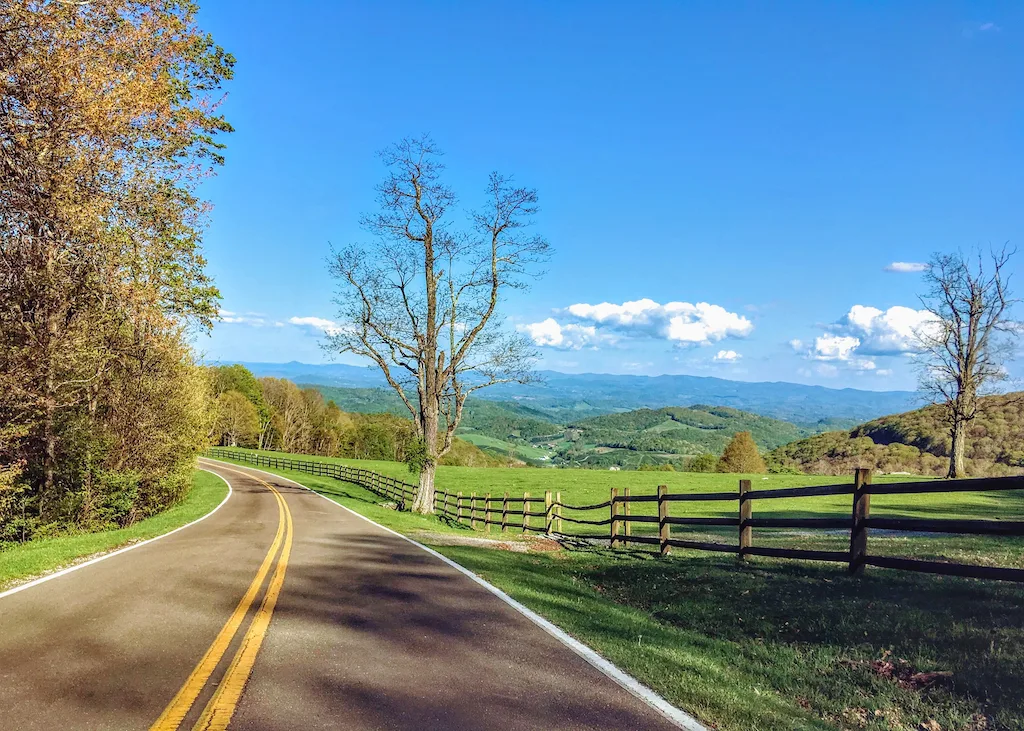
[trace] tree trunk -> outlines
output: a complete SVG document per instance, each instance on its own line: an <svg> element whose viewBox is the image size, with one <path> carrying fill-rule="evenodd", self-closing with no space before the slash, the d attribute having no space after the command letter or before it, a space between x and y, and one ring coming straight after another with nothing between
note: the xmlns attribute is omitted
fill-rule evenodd
<svg viewBox="0 0 1024 731"><path fill-rule="evenodd" d="M54 379L54 370L52 357L48 360L45 384L43 427L44 457L43 462L43 483L40 498L40 515L45 520L52 519L50 508L53 503L53 492L55 483L56 443L57 438L55 429L56 409L56 399Z"/></svg>
<svg viewBox="0 0 1024 731"><path fill-rule="evenodd" d="M428 460L419 475L419 487L413 503L412 510L417 513L424 514L434 514L434 505L435 487L434 485L436 466L432 460Z"/></svg>
<svg viewBox="0 0 1024 731"><path fill-rule="evenodd" d="M423 437L426 455L426 459L419 476L419 487L411 509L415 512L426 515L434 514L434 480L438 456L438 412L428 408L423 413Z"/></svg>
<svg viewBox="0 0 1024 731"><path fill-rule="evenodd" d="M87 436L87 444L85 454L85 479L80 521L85 525L90 525L93 509L93 437L98 406L99 388L98 384L91 384L89 388L88 415L90 430Z"/></svg>
<svg viewBox="0 0 1024 731"><path fill-rule="evenodd" d="M950 479L960 479L965 477L965 443L966 439L965 428L966 425L964 421L955 417L950 431L952 440L950 454L950 464L947 476Z"/></svg>

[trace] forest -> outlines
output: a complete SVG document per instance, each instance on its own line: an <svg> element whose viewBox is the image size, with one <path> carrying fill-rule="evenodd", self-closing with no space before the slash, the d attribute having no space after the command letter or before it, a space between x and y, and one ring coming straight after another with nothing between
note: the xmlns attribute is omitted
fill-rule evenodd
<svg viewBox="0 0 1024 731"><path fill-rule="evenodd" d="M221 135L232 129L218 110L222 82L232 77L234 60L197 26L193 3L170 3L159 12L123 13L116 3L6 3L0 19L0 53L4 82L0 90L0 302L0 544L65 531L128 524L179 501L191 486L196 455L206 446L211 420L205 376L189 345L194 334L208 330L218 313L219 293L205 271L202 242L209 206L200 196L200 185L223 161Z"/></svg>
<svg viewBox="0 0 1024 731"><path fill-rule="evenodd" d="M932 405L914 411L883 417L858 426L849 431L834 431L821 434L777 448L765 456L770 468L798 470L812 474L847 474L857 467L868 467L878 472L905 472L913 474L942 476L948 468L951 438L941 407ZM979 413L967 429L966 467L970 476L994 476L1020 473L1024 465L1024 391L1006 394L982 397Z"/></svg>
<svg viewBox="0 0 1024 731"><path fill-rule="evenodd" d="M408 462L418 446L413 421L391 413L347 413L313 387L302 388L287 379L265 377L258 379L243 365L209 366L212 406L215 416L209 436L209 443L224 446L236 446L314 455L400 462ZM489 456L467 442L457 440L451 452L443 457L442 464L460 466L502 466L509 460Z"/></svg>

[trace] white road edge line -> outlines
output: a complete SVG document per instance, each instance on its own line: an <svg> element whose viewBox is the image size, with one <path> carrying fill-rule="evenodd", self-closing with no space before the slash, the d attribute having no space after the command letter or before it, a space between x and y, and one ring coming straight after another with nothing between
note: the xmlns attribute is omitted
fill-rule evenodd
<svg viewBox="0 0 1024 731"><path fill-rule="evenodd" d="M204 457L203 459L228 466L241 467L286 481L307 490L355 516L420 548L468 577L530 620L535 624L568 647L598 670L636 697L646 703L685 731L710 731L695 718L670 703L654 691L641 683L590 648L532 610L517 601L501 590L469 570L438 552L406 536L376 522L308 487L286 477L243 464L222 461Z"/></svg>
<svg viewBox="0 0 1024 731"><path fill-rule="evenodd" d="M41 577L0 593L0 599L17 593L59 577L143 546L171 535L201 522L215 513L231 498L233 492L230 482L222 476L208 469L198 468L215 476L226 484L228 488L228 493L222 501L211 511L191 522L163 534L124 547L83 562Z"/></svg>

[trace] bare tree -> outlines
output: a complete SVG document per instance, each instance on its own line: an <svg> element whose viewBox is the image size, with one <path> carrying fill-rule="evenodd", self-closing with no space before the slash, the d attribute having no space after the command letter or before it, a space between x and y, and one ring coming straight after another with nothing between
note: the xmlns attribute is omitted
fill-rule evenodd
<svg viewBox="0 0 1024 731"><path fill-rule="evenodd" d="M541 237L524 232L537 208L537 191L514 186L510 178L492 172L487 185L485 206L460 221L455 218L456 194L442 180L441 154L429 136L401 141L381 154L390 174L378 188L379 212L363 217L364 228L375 238L371 245L352 245L331 254L330 271L338 283L339 328L329 336L328 348L370 358L411 413L422 450L417 462L420 483L412 510L422 513L434 513L434 479L437 462L450 450L469 394L498 383L531 381L535 354L527 340L504 328L497 314L500 301L510 289L524 288L548 255L549 244Z"/></svg>
<svg viewBox="0 0 1024 731"><path fill-rule="evenodd" d="M962 253L933 255L924 278L931 288L921 301L933 318L918 332L922 345L920 387L930 399L944 408L951 438L949 478L963 478L967 427L978 415L981 396L991 392L1007 377L1004 365L1013 355L1016 337L1020 334L1020 324L1011 318L1011 310L1017 302L1010 294L1007 265L1015 251L1004 247L986 257L979 253L965 257Z"/></svg>

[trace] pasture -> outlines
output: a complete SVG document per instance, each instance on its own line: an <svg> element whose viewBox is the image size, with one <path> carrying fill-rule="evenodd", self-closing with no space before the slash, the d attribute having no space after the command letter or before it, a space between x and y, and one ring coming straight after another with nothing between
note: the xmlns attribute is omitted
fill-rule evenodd
<svg viewBox="0 0 1024 731"><path fill-rule="evenodd" d="M441 467L437 468L436 489L455 495L501 498L506 491L514 498L529 492L532 497L543 497L547 490L559 495L566 505L591 505L607 501L614 487L622 495L628 487L632 495L655 495L658 485L667 485L671 493L737 492L740 479L751 479L754 490L834 484L852 482L852 476L764 475L564 469ZM1024 540L989 536L919 535L874 531L871 536L871 551L877 555L953 561L1024 568ZM976 492L873 496L872 515L877 517L1007 519L1024 520L1024 491L994 493ZM754 501L754 517L849 517L853 506L849 496L827 496ZM778 529L754 529L754 545L830 551L845 550L849 544L848 534L841 531ZM262 452L267 455L332 462L370 470L412 483L416 481L403 463L342 459ZM690 502L671 506L672 516L725 517L736 516L735 502ZM563 509L566 530L599 538L609 536L608 527L570 524L569 518L591 520L608 518L608 511L580 511ZM673 525L673 537L700 540L733 540L735 529L701 528L687 529ZM656 503L633 504L634 515L657 515ZM656 525L632 525L634 535L655 535ZM922 479L910 476L884 476L874 481L896 482ZM534 525L542 524L539 516L532 519ZM542 506L533 506L534 512L542 512Z"/></svg>

